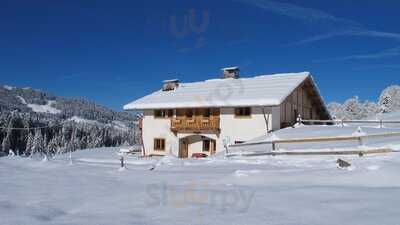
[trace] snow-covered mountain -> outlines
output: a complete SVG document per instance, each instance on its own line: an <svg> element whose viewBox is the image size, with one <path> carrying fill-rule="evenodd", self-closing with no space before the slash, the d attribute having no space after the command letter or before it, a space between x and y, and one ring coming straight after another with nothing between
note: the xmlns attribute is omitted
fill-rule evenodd
<svg viewBox="0 0 400 225"><path fill-rule="evenodd" d="M8 153L10 149L16 151L20 154L25 154L45 152L50 151L54 152L80 149L89 147L114 146L124 144L134 144L138 142L137 120L134 115L124 112L117 112L105 107L84 99L60 97L46 92L29 88L19 88L5 85L0 87L0 139L1 147L0 156ZM16 130L10 128L30 128L25 130ZM37 127L45 127L40 129L32 129ZM37 143L32 143L36 140Z"/></svg>
<svg viewBox="0 0 400 225"><path fill-rule="evenodd" d="M90 120L95 120L104 123L108 123L112 121L121 121L130 123L135 119L132 115L125 112L117 112L108 108L86 100L85 99L60 97L53 94L30 88L18 88L5 85L6 86L0 86L0 111L11 111L16 110L23 113L34 113L41 114L44 116L54 118L69 118L75 116Z"/></svg>

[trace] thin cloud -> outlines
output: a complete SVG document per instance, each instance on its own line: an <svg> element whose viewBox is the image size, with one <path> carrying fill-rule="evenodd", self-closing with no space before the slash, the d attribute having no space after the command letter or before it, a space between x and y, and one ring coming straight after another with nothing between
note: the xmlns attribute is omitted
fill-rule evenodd
<svg viewBox="0 0 400 225"><path fill-rule="evenodd" d="M311 37L298 41L288 44L285 46L290 46L301 45L310 43L323 40L328 39L339 36L362 36L378 38L384 38L400 40L400 34L396 33L385 32L369 30L357 28L353 28L352 30L346 30L338 32L333 32L321 35L318 35Z"/></svg>
<svg viewBox="0 0 400 225"><path fill-rule="evenodd" d="M337 17L321 10L303 7L294 4L284 3L268 0L234 0L232 1L248 4L281 15L300 20L307 23L321 23L326 24L328 23L335 27L335 31L330 32L320 35L314 36L285 45L286 46L302 45L336 37L339 36L362 36L380 38L386 38L400 40L400 34L367 29L361 24L353 20Z"/></svg>
<svg viewBox="0 0 400 225"><path fill-rule="evenodd" d="M397 46L397 47L389 49L388 49L378 52L366 54L351 55L342 57L333 58L321 60L315 60L315 62L324 62L339 61L354 60L373 59L378 59L390 57L395 57L400 55L400 46Z"/></svg>
<svg viewBox="0 0 400 225"><path fill-rule="evenodd" d="M353 68L353 70L363 70L380 69L396 69L400 68L400 64L386 64L382 65L374 65L359 67Z"/></svg>
<svg viewBox="0 0 400 225"><path fill-rule="evenodd" d="M323 40L328 39L339 36L344 36L348 35L349 36L353 36L355 35L355 31L351 30L343 30L345 31L340 31L328 33L320 35L313 36L302 40L291 43L284 45L284 46L288 47L290 46L301 45L315 42Z"/></svg>
<svg viewBox="0 0 400 225"><path fill-rule="evenodd" d="M361 35L374 37L389 38L396 39L400 40L400 34L396 33L385 32L369 30L362 30L360 31L355 33L355 35Z"/></svg>
<svg viewBox="0 0 400 225"><path fill-rule="evenodd" d="M294 4L278 2L274 1L266 0L234 0L232 1L248 4L279 14L295 19L299 19L310 22L327 21L338 22L350 25L356 26L361 25L354 21L337 17L333 15L320 10L309 8L301 7Z"/></svg>

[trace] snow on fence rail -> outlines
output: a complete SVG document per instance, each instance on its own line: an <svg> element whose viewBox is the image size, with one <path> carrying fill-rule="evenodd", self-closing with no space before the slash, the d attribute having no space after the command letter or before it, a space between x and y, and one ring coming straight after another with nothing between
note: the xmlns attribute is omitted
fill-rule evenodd
<svg viewBox="0 0 400 225"><path fill-rule="evenodd" d="M389 148L372 148L374 149L356 150L343 150L323 151L324 150L318 151L289 151L267 152L253 152L237 154L228 154L227 157L238 156L236 155L245 156L262 156L269 155L273 156L284 155L357 155L361 156L369 154L373 154L388 153L395 152L395 151Z"/></svg>
<svg viewBox="0 0 400 225"><path fill-rule="evenodd" d="M367 138L371 138L388 137L400 136L400 132L392 132L388 133L374 134L366 135L366 134L355 136L347 136L325 137L319 137L305 138L285 139L281 139L269 141L256 142L252 143L245 143L232 145L236 147L247 146L258 145L267 144L271 144L272 146L272 150L276 150L276 145L279 144L296 144L316 142L323 142L344 141L358 141L359 145L363 145L363 139Z"/></svg>
<svg viewBox="0 0 400 225"><path fill-rule="evenodd" d="M375 124L379 124L381 129L383 126L383 124L400 124L400 120L348 120L344 119L340 120L315 120L298 118L298 122L305 124L341 124L343 127L345 123L356 123Z"/></svg>

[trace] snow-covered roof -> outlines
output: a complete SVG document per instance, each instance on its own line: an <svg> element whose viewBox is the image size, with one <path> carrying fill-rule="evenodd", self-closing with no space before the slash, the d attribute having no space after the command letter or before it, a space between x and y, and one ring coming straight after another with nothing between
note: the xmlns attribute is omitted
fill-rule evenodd
<svg viewBox="0 0 400 225"><path fill-rule="evenodd" d="M213 79L200 82L186 83L182 83L175 90L167 91L160 90L130 103L125 105L123 110L170 108L188 108L211 107L248 106L273 106L281 104L291 92L305 80L312 75L308 72L303 72L299 73L289 73L269 75L264 75L248 78L241 78Z"/></svg>

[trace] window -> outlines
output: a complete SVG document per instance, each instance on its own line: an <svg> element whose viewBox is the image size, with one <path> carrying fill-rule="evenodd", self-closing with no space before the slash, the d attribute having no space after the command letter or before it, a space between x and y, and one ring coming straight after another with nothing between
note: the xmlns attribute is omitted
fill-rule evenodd
<svg viewBox="0 0 400 225"><path fill-rule="evenodd" d="M210 117L211 113L211 109L210 108L206 108L205 110L204 108L203 117L209 118L207 117Z"/></svg>
<svg viewBox="0 0 400 225"><path fill-rule="evenodd" d="M163 151L165 150L165 139L157 138L155 139L154 140L154 150Z"/></svg>
<svg viewBox="0 0 400 225"><path fill-rule="evenodd" d="M194 113L193 114L193 109L187 109L186 111L186 115L188 118L192 118Z"/></svg>
<svg viewBox="0 0 400 225"><path fill-rule="evenodd" d="M165 111L167 111L166 114L168 118L172 118L174 114L174 111L171 109L167 110Z"/></svg>
<svg viewBox="0 0 400 225"><path fill-rule="evenodd" d="M211 141L209 140L203 140L203 152L209 152L211 148Z"/></svg>
<svg viewBox="0 0 400 225"><path fill-rule="evenodd" d="M154 110L154 117L157 118L169 118L173 117L173 115L174 113L172 109L167 109L169 110Z"/></svg>
<svg viewBox="0 0 400 225"><path fill-rule="evenodd" d="M249 107L243 107L241 108L236 108L235 111L235 116L238 117L250 117L251 115L251 108Z"/></svg>
<svg viewBox="0 0 400 225"><path fill-rule="evenodd" d="M163 110L154 110L154 117L159 118L160 118L164 117Z"/></svg>

